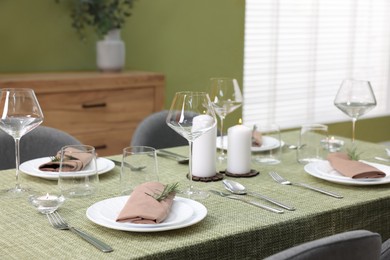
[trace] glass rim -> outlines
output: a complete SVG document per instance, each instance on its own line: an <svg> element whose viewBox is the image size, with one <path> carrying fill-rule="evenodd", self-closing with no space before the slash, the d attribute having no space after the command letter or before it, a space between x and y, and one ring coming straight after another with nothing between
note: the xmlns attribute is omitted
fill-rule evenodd
<svg viewBox="0 0 390 260"><path fill-rule="evenodd" d="M33 92L35 91L31 88L0 88L0 91L3 92L24 92L26 91Z"/></svg>

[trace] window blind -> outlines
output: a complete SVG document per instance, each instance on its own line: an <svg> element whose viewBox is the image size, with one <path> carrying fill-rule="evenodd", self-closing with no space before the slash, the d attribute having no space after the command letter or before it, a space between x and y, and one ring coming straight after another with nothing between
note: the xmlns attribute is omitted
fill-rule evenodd
<svg viewBox="0 0 390 260"><path fill-rule="evenodd" d="M297 127L305 123L327 123L351 120L333 105L334 98L343 79L352 78L371 81L378 105L362 118L390 115L389 71L390 41L390 1L382 0L246 0L243 89L244 94L243 115L244 122L248 124L257 123L276 122L283 128Z"/></svg>

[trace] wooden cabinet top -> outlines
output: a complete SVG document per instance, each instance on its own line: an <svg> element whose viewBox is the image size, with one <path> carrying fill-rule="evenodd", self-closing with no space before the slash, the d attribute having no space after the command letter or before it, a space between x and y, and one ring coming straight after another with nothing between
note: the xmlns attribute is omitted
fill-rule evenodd
<svg viewBox="0 0 390 260"><path fill-rule="evenodd" d="M0 88L9 87L18 87L33 88L36 93L48 93L68 91L93 90L112 88L112 89L141 87L144 86L164 87L165 76L161 73L138 71L128 71L116 73L104 73L95 71L93 72L72 72L32 73L0 74Z"/></svg>

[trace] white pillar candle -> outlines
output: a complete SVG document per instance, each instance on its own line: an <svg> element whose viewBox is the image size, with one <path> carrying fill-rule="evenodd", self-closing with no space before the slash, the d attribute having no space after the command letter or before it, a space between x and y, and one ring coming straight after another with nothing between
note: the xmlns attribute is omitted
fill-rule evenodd
<svg viewBox="0 0 390 260"><path fill-rule="evenodd" d="M245 174L250 172L251 168L251 146L252 130L245 126L241 125L237 125L228 129L228 149L227 172L235 174Z"/></svg>
<svg viewBox="0 0 390 260"><path fill-rule="evenodd" d="M211 130L194 140L193 144L192 163L192 175L199 177L211 177L216 175L216 142L217 130L215 124L215 120L211 117L207 115L199 115L194 118L193 123L193 129L197 129L200 126L210 126L214 125Z"/></svg>

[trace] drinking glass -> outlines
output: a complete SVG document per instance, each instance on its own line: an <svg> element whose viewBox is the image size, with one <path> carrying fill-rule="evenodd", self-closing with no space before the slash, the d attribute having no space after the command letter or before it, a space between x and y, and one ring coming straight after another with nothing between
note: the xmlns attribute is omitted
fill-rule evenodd
<svg viewBox="0 0 390 260"><path fill-rule="evenodd" d="M376 106L376 99L369 81L346 79L342 83L335 98L334 103L335 106L347 115L352 118L352 143L356 142L355 141L355 125L358 118L364 114L368 112Z"/></svg>
<svg viewBox="0 0 390 260"><path fill-rule="evenodd" d="M281 139L280 128L278 124L272 123L266 124L258 124L253 127L253 129L261 134L262 144L259 148L264 147L261 151L252 152L254 161L261 164L266 164L270 165L279 164L281 161L281 156L282 144Z"/></svg>
<svg viewBox="0 0 390 260"><path fill-rule="evenodd" d="M176 93L172 102L171 107L166 120L167 125L179 134L188 140L189 144L189 186L187 190L183 191L189 198L199 199L208 198L208 193L204 191L198 190L193 187L192 176L192 154L194 140L201 136L216 126L216 118L215 113L210 101L208 94L203 92L179 92Z"/></svg>
<svg viewBox="0 0 390 260"><path fill-rule="evenodd" d="M69 145L61 148L60 155L60 163L58 184L63 196L67 198L74 197L79 197L91 195L97 191L99 182L95 149L93 146L85 145ZM82 163L81 169L73 169L67 166L68 165L80 164L78 163Z"/></svg>
<svg viewBox="0 0 390 260"><path fill-rule="evenodd" d="M16 88L6 88L0 90L0 112L1 116L0 121L0 128L5 132L14 138L15 143L16 175L16 186L6 191L15 195L24 194L27 189L21 187L19 177L20 154L19 145L21 137L35 128L42 123L44 117L37 99L33 90L32 89Z"/></svg>
<svg viewBox="0 0 390 260"><path fill-rule="evenodd" d="M243 98L240 88L236 79L228 78L211 78L210 80L211 84L210 97L212 104L216 113L220 119L220 129L221 135L220 142L220 154L218 157L219 160L226 160L226 155L224 149L224 134L223 123L226 116L241 106Z"/></svg>
<svg viewBox="0 0 390 260"><path fill-rule="evenodd" d="M157 164L156 151L154 148L145 146L134 146L130 147L127 147L123 149L122 163L121 168L120 182L121 188L121 193L125 195L129 194L133 191L135 187L145 182L154 181L158 181L158 168Z"/></svg>
<svg viewBox="0 0 390 260"><path fill-rule="evenodd" d="M306 164L311 162L315 162L321 160L325 160L328 148L328 147L323 145L324 140L328 140L328 128L326 125L318 124L308 124L302 126L299 137L299 141L297 151L297 161L302 164Z"/></svg>

